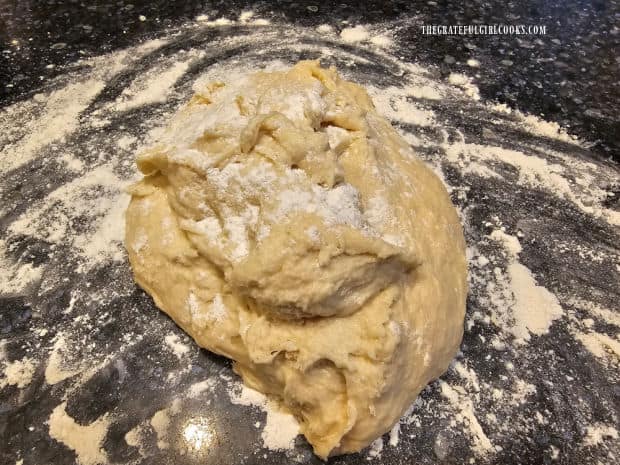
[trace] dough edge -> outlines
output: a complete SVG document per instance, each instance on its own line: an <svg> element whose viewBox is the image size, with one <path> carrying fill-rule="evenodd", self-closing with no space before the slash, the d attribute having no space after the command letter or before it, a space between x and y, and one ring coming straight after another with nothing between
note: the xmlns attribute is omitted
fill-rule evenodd
<svg viewBox="0 0 620 465"><path fill-rule="evenodd" d="M360 450L393 426L425 385L445 371L461 341L467 289L464 239L458 216L443 185L436 175L418 159L409 155L410 149L388 123L370 109L369 113L388 142L386 146L399 148L390 161L414 189L413 197L399 197L402 208L411 212L414 228L410 231L421 261L407 276L380 291L351 315L293 320L281 319L252 307L228 285L217 268L202 256L183 229L169 199L170 182L161 172L151 174L132 189L132 200L126 212L126 241L129 258L137 283L152 296L157 306L167 314L202 347L236 360L234 367L248 386L275 397L300 420L301 430L321 457ZM193 291L199 294L202 308L219 294L231 316L216 327L198 328L186 307L187 297ZM296 66L313 78L326 72L315 62L303 62ZM165 237L160 225L166 221L173 225L170 237ZM363 89L351 83L346 83L347 90L351 88L369 100ZM133 245L145 235L147 245L138 251ZM265 353L275 347L278 351L270 360ZM144 214L144 201L151 202L148 215ZM303 352L315 352L313 357L298 357ZM255 333L241 334L248 324ZM342 334L358 341L343 342ZM332 76L339 89L343 82Z"/></svg>

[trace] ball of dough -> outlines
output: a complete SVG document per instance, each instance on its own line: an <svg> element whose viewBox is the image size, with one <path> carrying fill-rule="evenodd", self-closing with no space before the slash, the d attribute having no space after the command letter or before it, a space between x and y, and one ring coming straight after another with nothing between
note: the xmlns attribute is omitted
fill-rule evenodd
<svg viewBox="0 0 620 465"><path fill-rule="evenodd" d="M203 347L234 360L234 368L246 384L273 397L298 418L302 432L320 457L360 450L391 428L425 385L445 371L461 341L467 289L464 238L457 213L440 179L416 157L409 146L376 110L364 89L313 61L304 61L283 72L258 72L231 83L215 82L206 85L176 114L157 142L138 157L138 166L145 177L131 188L132 199L126 213L126 245L136 281L152 296L156 304Z"/></svg>

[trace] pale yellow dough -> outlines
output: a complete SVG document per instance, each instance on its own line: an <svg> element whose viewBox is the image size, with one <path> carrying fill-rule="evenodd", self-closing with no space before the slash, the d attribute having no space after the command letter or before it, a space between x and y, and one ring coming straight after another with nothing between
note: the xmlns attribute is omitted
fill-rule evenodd
<svg viewBox="0 0 620 465"><path fill-rule="evenodd" d="M152 296L156 304L203 347L236 360L234 368L249 386L272 396L299 419L302 432L320 457L360 450L391 428L426 384L444 372L461 342L467 288L464 238L457 214L440 179L414 155L408 145L375 109L364 88L340 78L334 69L322 69L317 62L305 61L283 72L259 72L232 83L215 82L205 86L176 114L155 145L138 156L138 166L146 177L131 188L132 200L126 212L126 244L136 281Z"/></svg>

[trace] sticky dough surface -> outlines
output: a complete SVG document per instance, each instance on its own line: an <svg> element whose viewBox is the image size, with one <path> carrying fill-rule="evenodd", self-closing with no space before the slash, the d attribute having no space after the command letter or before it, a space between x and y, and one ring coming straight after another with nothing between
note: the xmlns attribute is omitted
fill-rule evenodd
<svg viewBox="0 0 620 465"><path fill-rule="evenodd" d="M138 157L138 166L145 177L131 188L132 198L126 214L126 243L135 278L161 308L201 346L235 360L234 367L248 385L274 397L300 421L301 430L320 457L359 450L390 429L424 386L445 371L461 340L467 288L464 241L459 218L440 179L414 155L408 145L376 110L363 88L340 78L334 69L323 69L315 62L301 62L286 72L259 72L232 83L214 82L204 86L175 116L156 142Z"/></svg>

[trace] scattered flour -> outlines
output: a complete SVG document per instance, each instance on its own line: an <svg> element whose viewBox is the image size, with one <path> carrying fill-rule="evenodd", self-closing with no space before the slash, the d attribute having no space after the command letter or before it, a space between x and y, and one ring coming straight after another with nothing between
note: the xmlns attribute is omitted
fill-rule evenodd
<svg viewBox="0 0 620 465"><path fill-rule="evenodd" d="M498 173L493 170L491 162L500 162L515 167L519 174L519 184L534 187L540 187L554 194L565 198L573 203L584 212L605 219L614 225L620 225L620 212L596 204L607 198L607 191L595 184L590 184L580 192L570 183L569 178L565 175L566 169L563 165L549 162L543 158L500 147L470 144L463 142L448 144L443 145L447 159L461 167L466 172L473 172L483 177L501 177Z"/></svg>
<svg viewBox="0 0 620 465"><path fill-rule="evenodd" d="M171 446L168 440L169 433L168 430L171 423L171 418L180 412L181 403L180 399L175 399L169 407L157 411L150 419L150 424L157 436L157 445L159 449L167 449Z"/></svg>
<svg viewBox="0 0 620 465"><path fill-rule="evenodd" d="M442 396L446 398L456 412L456 420L468 428L473 441L473 447L480 455L484 455L495 450L493 445L485 433L476 416L472 401L466 395L465 391L458 386L451 386L443 381L439 381Z"/></svg>
<svg viewBox="0 0 620 465"><path fill-rule="evenodd" d="M0 293L5 294L12 294L17 293L23 290L28 286L36 281L40 280L43 268L34 266L29 263L12 262L7 256L7 245L5 239L0 239L0 273L4 276L0 283Z"/></svg>
<svg viewBox="0 0 620 465"><path fill-rule="evenodd" d="M423 127L432 125L435 118L434 112L430 110L426 110L417 105L412 98L424 98L429 95L436 96L430 88L424 89L418 89L417 96L415 91L411 91L412 96L403 95L403 90L395 87L379 88L368 86L367 88L368 92L376 106L381 109L382 115L395 122L400 122Z"/></svg>
<svg viewBox="0 0 620 465"><path fill-rule="evenodd" d="M584 333L577 331L575 332L576 338L583 344L585 348L595 356L602 359L609 358L620 360L620 341L609 336L598 332L594 332Z"/></svg>
<svg viewBox="0 0 620 465"><path fill-rule="evenodd" d="M474 392L480 392L480 383L476 372L472 369L466 366L465 362L455 361L451 364L454 370L459 376L461 378L466 381L468 387L471 387Z"/></svg>
<svg viewBox="0 0 620 465"><path fill-rule="evenodd" d="M436 86L430 84L418 85L413 84L406 87L405 90L409 96L418 99L435 100L439 100L443 97L440 91Z"/></svg>
<svg viewBox="0 0 620 465"><path fill-rule="evenodd" d="M533 384L525 382L521 379L516 379L512 386L513 388L511 392L511 398L510 402L516 406L522 404L526 402L528 397L536 394L537 390Z"/></svg>
<svg viewBox="0 0 620 465"><path fill-rule="evenodd" d="M39 155L40 151L45 147L55 142L60 141L79 128L79 115L88 105L91 101L104 87L104 81L97 79L92 79L86 81L72 84L52 92L44 97L46 105L38 112L40 116L29 121L27 131L28 136L14 143L6 145L0 152L0 173L6 173L27 163ZM3 114L11 111L9 110L2 110Z"/></svg>
<svg viewBox="0 0 620 465"><path fill-rule="evenodd" d="M261 435L264 447L271 450L293 449L294 445L294 441L299 432L299 426L294 416L282 410L280 406L273 400L269 399L263 394L244 385L235 384L229 391L229 396L232 403L249 406L255 406L261 408L266 414L266 420Z"/></svg>
<svg viewBox="0 0 620 465"><path fill-rule="evenodd" d="M517 262L509 264L508 272L511 282L511 286L515 299L515 305L513 309L515 321L513 333L518 339L529 340L528 330L531 334L540 335L548 332L552 322L563 315L563 311L556 297L545 288L537 284L529 269Z"/></svg>
<svg viewBox="0 0 620 465"><path fill-rule="evenodd" d="M209 20L209 16L202 14L195 17L195 21L204 26L216 28L217 27L221 27L232 26L236 24L241 24L247 26L266 26L271 24L268 19L260 18L255 19L255 13L251 11L243 11L240 15L237 21L223 17L213 20Z"/></svg>
<svg viewBox="0 0 620 465"><path fill-rule="evenodd" d="M13 362L7 363L4 369L4 377L0 379L0 389L7 385L12 385L21 389L26 387L31 383L36 367L34 360L30 358L26 357L24 358Z"/></svg>
<svg viewBox="0 0 620 465"><path fill-rule="evenodd" d="M68 169L74 172L78 173L84 171L84 163L70 153L65 153L59 157L65 164Z"/></svg>
<svg viewBox="0 0 620 465"><path fill-rule="evenodd" d="M50 193L44 200L36 202L7 229L7 237L0 240L0 293L19 293L42 278L44 268L11 259L10 242L22 234L51 243L53 254L74 249L85 262L99 264L124 258L121 242L124 234L122 213L129 197L121 193L126 181L118 169L122 162L131 162L129 158L85 164L79 157L79 152L70 147L47 160L80 177ZM0 111L0 125L11 129L0 137L0 172L5 173L45 154L48 147L60 146L80 130L88 106L100 92L108 77L120 71L132 55L141 56L162 47L167 41L157 39L124 53L81 61L95 71L88 80L70 84ZM568 155L546 151L535 156L516 150L446 139L441 144L417 132L405 136L417 146L440 147L446 151L445 161L462 173L503 180L498 166L515 167L520 186L541 188L548 194L568 199L586 213L616 225L620 224L618 213L601 206L609 194L592 173L601 173L601 166L574 160ZM494 313L494 318L506 332L525 342L533 334L543 334L563 312L555 296L538 284L529 269L519 263L520 244L517 238L496 230L491 237L502 245L509 262L505 272L498 268L487 278L495 284L490 303L501 309L512 307L512 321ZM506 389L486 385L484 373L476 373L463 359L452 366L463 387L439 382L442 394L454 412L455 421L471 436L474 452L483 456L496 449L481 425L489 425L495 443L495 432L509 424L490 411L484 417L474 403L487 397L502 405L504 417L517 411L516 406L527 404L536 392L536 386L514 377L515 365L507 363ZM445 125L429 107L460 92L430 76L425 69L393 61L404 73L401 86L383 88L369 86L379 112L398 122L441 132ZM109 107L109 114L167 100L175 89L185 92L180 80L191 66L194 55L178 54L166 69L160 59L150 72L135 80L120 100ZM50 416L50 435L76 451L78 462L88 465L107 461L102 445L110 420L106 415L87 426L80 425L67 415L63 403ZM265 447L276 450L292 448L299 427L293 417L281 411L273 401L250 389L236 386L229 394L233 403L258 406L267 414L261 435ZM501 105L486 104L487 108L504 117L514 118L514 124L529 134L563 141L577 146L582 143L558 126ZM55 339L45 371L47 384L55 384L83 371L72 359L68 339L62 334ZM169 447L169 430L179 406L164 409L126 434L127 444L139 447L150 428L154 428L160 447ZM614 360L619 351L617 339L594 331L585 321L570 332L599 360ZM344 29L339 36L345 43L362 43L386 59L390 59L383 49L391 46L391 38L362 26ZM1 383L28 386L37 364L25 358L5 372ZM218 73L222 79L237 79L258 63L235 60L233 64L213 65L205 74L209 81ZM211 22L205 14L195 19L203 26L266 25L268 20L255 19L253 12L242 12L236 22L222 17ZM615 427L597 423L587 428L583 446L593 447L608 439L618 440ZM595 318L616 325L618 313L583 299L571 303ZM453 73L447 83L460 88L473 100L479 100L478 90L469 77ZM504 334L486 341L500 356L526 350L524 345L513 347L504 343ZM130 152L143 137L122 132L112 143L122 151ZM214 380L208 379L189 386L187 397L196 398L213 388ZM222 297L204 306L216 320L226 314ZM165 341L180 359L190 350L177 340ZM380 457L385 443L381 437L372 444L367 459ZM487 254L476 259L480 267L491 271L496 257ZM390 433L389 444L393 446L404 435L397 423ZM419 417L409 411L401 421L421 427ZM332 27L323 24L307 33L334 34ZM363 64L363 59L343 50L340 58ZM281 69L286 63L271 61L259 64L267 69ZM227 233L232 237L239 232L238 224L227 224ZM187 304L195 307L203 304L191 292ZM72 225L84 218L88 228L77 231ZM326 47L303 46L309 50L336 52ZM487 315L471 319L476 324L486 324ZM471 58L466 65L476 69L481 63ZM145 125L157 126L157 119L144 121ZM535 308L544 309L534 316ZM342 202L345 195L332 203ZM358 221L354 213L349 219ZM259 39L257 32L250 39Z"/></svg>
<svg viewBox="0 0 620 465"><path fill-rule="evenodd" d="M547 333L553 321L563 316L564 312L557 298L544 287L539 286L528 268L518 262L518 256L521 251L521 246L517 238L498 229L493 231L490 237L502 244L507 253L509 261L507 271L510 291L513 297L511 317L513 321L507 322L504 308L499 308L495 318L504 323L504 327L516 337L515 342L522 344L530 340L530 334L539 335Z"/></svg>
<svg viewBox="0 0 620 465"><path fill-rule="evenodd" d="M199 396L204 392L210 390L214 387L215 383L213 379L208 378L203 381L198 382L193 384L189 387L188 393L188 397L195 398Z"/></svg>
<svg viewBox="0 0 620 465"><path fill-rule="evenodd" d="M565 129L560 127L556 122L551 122L545 121L533 115L528 115L518 112L522 122L529 130L535 134L546 137L570 143L575 143L579 142L576 137L568 134Z"/></svg>
<svg viewBox="0 0 620 465"><path fill-rule="evenodd" d="M145 451L143 445L143 425L139 425L127 432L124 437L126 443L130 446L139 448L141 455L145 457Z"/></svg>
<svg viewBox="0 0 620 465"><path fill-rule="evenodd" d="M175 334L170 334L165 336L164 341L172 351L179 359L183 359L190 351L190 347L184 343L180 342L179 336Z"/></svg>
<svg viewBox="0 0 620 465"><path fill-rule="evenodd" d="M583 445L587 447L593 447L603 443L605 439L609 439L618 440L618 434L617 430L614 426L597 423L597 424L586 427L586 435L583 441Z"/></svg>
<svg viewBox="0 0 620 465"><path fill-rule="evenodd" d="M480 96L478 88L475 84L472 83L472 79L467 76L463 74L455 73L451 73L448 77L448 81L449 83L462 89L467 96L476 101L480 100Z"/></svg>
<svg viewBox="0 0 620 465"><path fill-rule="evenodd" d="M62 244L69 240L78 251L85 263L93 263L108 259L119 261L123 259L124 253L121 243L124 238L124 212L130 197L122 191L127 182L121 180L108 163L95 168L70 182L59 187L53 191L43 200L34 204L31 208L18 217L8 228L9 237L23 235L39 239L51 244ZM78 220L83 220L89 218L90 230L77 232ZM64 249L57 252L65 253Z"/></svg>
<svg viewBox="0 0 620 465"><path fill-rule="evenodd" d="M76 453L77 462L81 465L99 465L107 463L107 455L103 448L103 441L107 433L111 420L108 414L104 415L88 425L83 425L79 424L66 413L66 402L63 402L54 409L48 421L50 437L62 443L72 450Z"/></svg>
<svg viewBox="0 0 620 465"><path fill-rule="evenodd" d="M178 80L186 72L193 60L194 59L190 59L176 62L171 65L167 66L158 73L147 73L146 78L142 76L138 78L127 88L123 92L118 102L115 106L116 111L125 111L130 110L150 104L164 102L171 92L174 85Z"/></svg>
<svg viewBox="0 0 620 465"><path fill-rule="evenodd" d="M198 451L209 446L215 437L212 425L208 418L204 417L199 417L197 418L193 418L183 427L182 435L186 443L188 449L195 451Z"/></svg>
<svg viewBox="0 0 620 465"><path fill-rule="evenodd" d="M387 48L393 46L393 42L392 38L385 34L381 34L379 35L374 36L370 39L370 43L379 47L383 48Z"/></svg>
<svg viewBox="0 0 620 465"><path fill-rule="evenodd" d="M224 17L221 17L217 19L212 21L206 21L202 23L206 25L214 27L223 26L227 26L233 24L233 21L230 20Z"/></svg>
<svg viewBox="0 0 620 465"><path fill-rule="evenodd" d="M369 32L365 27L361 25L356 25L358 26L343 29L340 34L341 39L345 42L349 43L362 42L368 40L370 36Z"/></svg>
<svg viewBox="0 0 620 465"><path fill-rule="evenodd" d="M373 459L380 458L383 450L384 445L382 437L380 437L371 443L368 449L368 453L367 460L371 460Z"/></svg>
<svg viewBox="0 0 620 465"><path fill-rule="evenodd" d="M399 442L400 430L400 421L394 425L390 431L389 438L389 444L392 448L397 446Z"/></svg>
<svg viewBox="0 0 620 465"><path fill-rule="evenodd" d="M72 367L72 368L67 367L68 363L68 353L70 349L67 346L65 334L59 333L56 337L48 359L45 371L45 380L50 385L56 384L83 371L79 368Z"/></svg>
<svg viewBox="0 0 620 465"><path fill-rule="evenodd" d="M250 11L244 11L240 14L239 18L239 22L242 23L246 23L254 16L254 12Z"/></svg>
<svg viewBox="0 0 620 465"><path fill-rule="evenodd" d="M170 420L167 409L162 409L164 410L157 411L153 416L150 421L150 423L157 436L157 445L159 449L166 449L169 447L169 443L166 440L168 433L168 428L170 424Z"/></svg>
<svg viewBox="0 0 620 465"><path fill-rule="evenodd" d="M18 168L39 157L46 148L66 143L68 137L80 129L81 116L95 98L104 88L108 81L136 60L165 44L165 40L155 39L132 48L97 57L80 60L75 64L89 68L83 80L71 74L72 82L67 83L56 90L35 94L31 100L25 103L17 103L0 110L0 124L5 132L0 138L0 145L4 145L0 152L0 173L5 173ZM19 134L15 139L10 138L12 133ZM8 134L8 139L3 139Z"/></svg>
<svg viewBox="0 0 620 465"><path fill-rule="evenodd" d="M322 34L328 34L333 32L333 27L327 24L323 24L318 26L317 25L316 31Z"/></svg>
<svg viewBox="0 0 620 465"><path fill-rule="evenodd" d="M130 135L126 135L119 137L116 142L116 145L120 148L124 150L128 150L132 148L137 141L138 140L134 137Z"/></svg>

